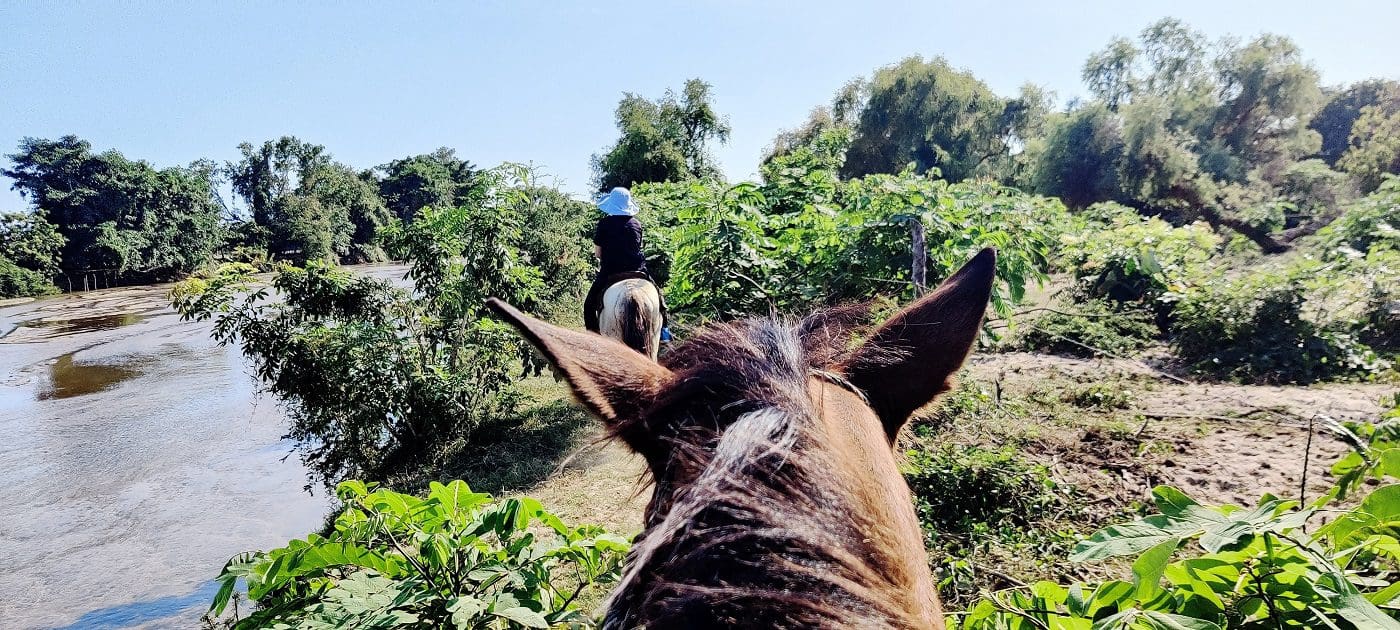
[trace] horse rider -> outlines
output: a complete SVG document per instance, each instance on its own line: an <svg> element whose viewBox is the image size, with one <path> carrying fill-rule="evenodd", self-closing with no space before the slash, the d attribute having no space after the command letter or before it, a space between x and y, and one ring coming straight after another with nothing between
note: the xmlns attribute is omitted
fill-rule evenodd
<svg viewBox="0 0 1400 630"><path fill-rule="evenodd" d="M618 274L639 274L655 285L647 271L643 247L642 227L636 216L639 209L628 188L615 187L596 204L606 215L599 220L594 236L595 255L600 261L600 269L584 301L584 319L586 329L595 333L600 331L599 318L604 294ZM661 305L662 322L662 342L671 340L667 319L667 313L663 299Z"/></svg>

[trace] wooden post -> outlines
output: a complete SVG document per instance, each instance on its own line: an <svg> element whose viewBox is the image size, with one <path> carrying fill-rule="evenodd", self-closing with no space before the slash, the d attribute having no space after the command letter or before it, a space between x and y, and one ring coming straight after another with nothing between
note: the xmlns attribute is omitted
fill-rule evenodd
<svg viewBox="0 0 1400 630"><path fill-rule="evenodd" d="M914 286L916 297L922 297L926 291L926 265L927 255L925 229L919 217L914 217L909 220L911 232L911 279Z"/></svg>

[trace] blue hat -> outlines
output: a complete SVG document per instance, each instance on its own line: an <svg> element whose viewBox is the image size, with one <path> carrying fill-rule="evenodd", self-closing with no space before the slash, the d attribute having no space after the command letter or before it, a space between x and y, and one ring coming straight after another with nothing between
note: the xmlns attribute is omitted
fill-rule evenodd
<svg viewBox="0 0 1400 630"><path fill-rule="evenodd" d="M619 216L632 216L638 213L639 208L633 200L631 193L627 188L616 187L598 202L598 207L608 215Z"/></svg>

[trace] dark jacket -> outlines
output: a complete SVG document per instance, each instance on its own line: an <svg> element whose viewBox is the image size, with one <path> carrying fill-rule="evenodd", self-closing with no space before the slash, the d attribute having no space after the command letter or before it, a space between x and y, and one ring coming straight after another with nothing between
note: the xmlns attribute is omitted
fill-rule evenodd
<svg viewBox="0 0 1400 630"><path fill-rule="evenodd" d="M623 272L646 272L645 258L642 252L643 243L641 225L635 217L609 215L599 220L593 241L601 250L600 278Z"/></svg>

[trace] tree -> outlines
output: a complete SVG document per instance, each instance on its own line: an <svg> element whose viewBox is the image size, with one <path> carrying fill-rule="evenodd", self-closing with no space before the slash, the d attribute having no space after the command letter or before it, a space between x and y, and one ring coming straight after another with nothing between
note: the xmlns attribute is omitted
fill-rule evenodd
<svg viewBox="0 0 1400 630"><path fill-rule="evenodd" d="M598 190L605 191L618 186L631 186L639 183L677 181L716 176L720 173L709 152L710 142L726 143L731 130L726 121L712 107L711 85L699 79L687 80L679 96L669 89L661 99L653 101L631 93L625 94L616 111L616 124L621 135L618 141L601 156L595 155L592 161Z"/></svg>
<svg viewBox="0 0 1400 630"><path fill-rule="evenodd" d="M1119 177L1119 167L1125 152L1121 118L1113 114L1107 105L1093 103L1059 116L1049 124L1043 147L1033 167L1032 188L1038 193L1059 198L1070 207L1082 208L1101 201L1125 201L1124 189Z"/></svg>
<svg viewBox="0 0 1400 630"><path fill-rule="evenodd" d="M1380 185L1386 174L1400 174L1400 84L1391 84L1386 87L1375 103L1362 108L1351 130L1348 148L1337 163L1342 169L1357 176L1363 190L1372 191Z"/></svg>
<svg viewBox="0 0 1400 630"><path fill-rule="evenodd" d="M117 282L168 280L190 272L208 260L222 239L221 205L214 190L216 173L209 162L197 162L186 168L156 169L144 161L131 161L115 150L93 155L90 144L72 135L55 141L31 138L22 140L18 153L9 156L15 166L0 172L15 179L14 187L33 204L37 215L51 223L64 240L61 257L62 272L77 275L95 269L115 276Z"/></svg>
<svg viewBox="0 0 1400 630"><path fill-rule="evenodd" d="M928 61L916 56L877 71L868 83L863 85L863 102L857 118L854 137L842 170L843 177L856 177L877 173L897 173L912 163L919 172L937 167L945 179L955 182L968 178L987 167L992 160L1008 154L1007 139L1012 130L1011 119L1006 116L1007 104L971 73L954 70L942 57Z"/></svg>
<svg viewBox="0 0 1400 630"><path fill-rule="evenodd" d="M424 208L444 208L463 204L477 171L471 163L457 157L452 149L444 147L429 154L423 154L392 161L375 168L379 193L388 209L402 221L410 221Z"/></svg>
<svg viewBox="0 0 1400 630"><path fill-rule="evenodd" d="M1118 201L1148 213L1186 220L1201 218L1218 227L1239 231L1269 253L1288 249L1292 240L1312 232L1336 217L1334 203L1325 211L1316 211L1349 191L1326 167L1294 168L1298 161L1317 152L1321 136L1306 126L1322 99L1316 71L1303 59L1297 46L1286 38L1265 34L1241 46L1227 40L1214 44L1176 19L1164 19L1146 27L1136 43L1119 37L1087 61L1083 75L1097 102L1072 112L1053 126L1038 160L1033 182L1040 192L1064 196L1071 205L1081 206L1098 201ZM1310 209L1270 224L1252 218L1262 206L1282 201ZM1317 199L1298 198L1311 192L1320 195Z"/></svg>
<svg viewBox="0 0 1400 630"><path fill-rule="evenodd" d="M1361 115L1361 109L1379 104L1387 94L1393 95L1400 94L1400 82L1383 79L1372 79L1353 84L1331 95L1309 123L1309 128L1319 133L1321 137L1321 146L1317 155L1333 167L1349 148L1354 124ZM1393 109L1400 109L1400 101L1393 100L1389 107Z"/></svg>
<svg viewBox="0 0 1400 630"><path fill-rule="evenodd" d="M173 303L185 319L215 319L214 337L222 343L239 343L268 388L286 407L294 438L312 475L329 486L350 477L386 480L413 473L451 448L498 443L513 436L519 394L513 384L524 344L507 326L488 318L483 302L494 295L533 312L547 311L563 300L576 304L581 274L572 286L544 276L545 268L579 252L578 235L529 235L531 216L577 212L559 192L540 191L527 169L506 166L479 174L461 206L427 209L413 223L392 225L383 236L387 246L409 266L410 291L313 260L304 268L286 268L272 281L282 300L266 300L267 289L250 286L251 267L227 264L214 275L186 280L172 292ZM288 203L307 204L304 215L325 209L318 196L293 194Z"/></svg>
<svg viewBox="0 0 1400 630"><path fill-rule="evenodd" d="M0 255L20 267L33 271L49 281L60 272L60 258L65 240L53 224L37 213L21 212L0 214Z"/></svg>
<svg viewBox="0 0 1400 630"><path fill-rule="evenodd" d="M375 243L377 231L388 223L390 216L376 189L348 167L334 162L323 146L305 142L290 135L255 146L249 143L240 144L242 159L226 166L233 189L247 204L256 232L272 256L303 262L311 260L345 259L356 262L379 260L384 256Z"/></svg>
<svg viewBox="0 0 1400 630"><path fill-rule="evenodd" d="M1132 70L1139 53L1138 49L1128 40L1118 36L1102 51L1092 54L1083 67L1081 75L1091 92L1096 96L1112 111L1116 111L1132 95L1134 80Z"/></svg>

